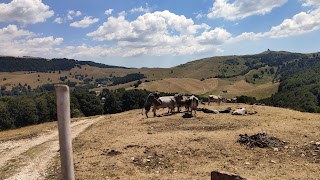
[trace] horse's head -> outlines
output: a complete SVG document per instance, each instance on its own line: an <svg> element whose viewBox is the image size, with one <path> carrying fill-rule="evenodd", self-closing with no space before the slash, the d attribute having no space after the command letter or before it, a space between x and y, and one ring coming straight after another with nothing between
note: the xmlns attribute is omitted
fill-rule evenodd
<svg viewBox="0 0 320 180"><path fill-rule="evenodd" d="M179 93L174 95L174 100L175 98L176 102L181 102L183 98L183 95Z"/></svg>

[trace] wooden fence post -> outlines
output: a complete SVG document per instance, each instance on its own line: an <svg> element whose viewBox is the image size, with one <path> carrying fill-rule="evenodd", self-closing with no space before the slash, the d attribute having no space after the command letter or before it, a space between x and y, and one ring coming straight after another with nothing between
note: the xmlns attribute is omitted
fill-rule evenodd
<svg viewBox="0 0 320 180"><path fill-rule="evenodd" d="M70 102L69 87L66 85L62 85L58 84L56 85L55 85L57 105L57 113L58 125L59 135L60 155L61 167L62 179L65 180L73 180L75 179L74 172L73 155L72 146L72 142L70 120Z"/></svg>

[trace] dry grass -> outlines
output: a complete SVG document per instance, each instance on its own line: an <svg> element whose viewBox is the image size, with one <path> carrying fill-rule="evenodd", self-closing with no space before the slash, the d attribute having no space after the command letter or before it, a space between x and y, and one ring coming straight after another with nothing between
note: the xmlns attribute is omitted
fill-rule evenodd
<svg viewBox="0 0 320 180"><path fill-rule="evenodd" d="M39 133L51 130L55 128L57 128L57 122L48 122L43 124L33 125L17 129L8 130L2 131L0 131L0 141L15 140L21 139L25 139L37 136Z"/></svg>
<svg viewBox="0 0 320 180"><path fill-rule="evenodd" d="M146 89L150 91L171 92L171 93L176 92L184 93L187 94L202 94L212 90L213 89L217 88L218 84L218 79L209 79L202 81L196 79L186 78L168 78L166 79L160 80L144 83L142 83L139 87L139 89Z"/></svg>
<svg viewBox="0 0 320 180"><path fill-rule="evenodd" d="M139 89L146 89L150 91L155 91L175 93L176 92L187 94L207 95L211 94L215 94L222 95L228 98L231 98L237 96L244 95L253 96L259 99L268 97L277 92L279 84L268 83L260 85L255 85L247 83L243 80L233 79L227 80L212 78L201 81L196 79L188 78L168 78L164 79L145 83L142 83L139 87ZM223 93L223 91L227 91L227 93Z"/></svg>
<svg viewBox="0 0 320 180"><path fill-rule="evenodd" d="M72 82L78 82L76 83L83 82L73 77L75 75L83 75L88 77L86 78L109 78L110 75L115 76L124 76L130 73L138 73L140 69L133 69L111 68L99 68L86 65L81 68L77 67L74 68L69 71L60 71L60 74L58 71L49 73L45 73L35 72L31 73L27 72L15 72L11 73L5 72L0 72L0 86L6 85L7 90L11 90L13 86L17 86L18 84L25 85L25 84L30 85L33 89L44 84L49 84L58 83L62 82L59 77L66 76ZM5 81L2 79L6 79Z"/></svg>
<svg viewBox="0 0 320 180"><path fill-rule="evenodd" d="M234 116L227 114L206 114L198 111L197 117L184 119L181 113L170 115L165 115L166 110L160 110L159 113L165 116L147 119L141 114L141 110L135 110L113 115L105 116L104 120L97 123L77 138L74 143L75 150L74 159L77 179L210 179L210 171L217 170L238 174L249 179L319 179L320 163L313 160L320 158L320 154L311 154L308 148L313 143L319 141L320 115L316 114L303 113L287 109L262 106L254 106L239 104L225 104L221 106L205 106L210 109L222 109L230 105L234 109L240 107L244 107L251 111L258 111L256 115ZM260 132L264 132L288 143L288 145L275 150L271 148L258 148L250 149L236 142L240 134L254 134Z"/></svg>
<svg viewBox="0 0 320 180"><path fill-rule="evenodd" d="M16 129L1 131L0 132L0 142L2 141L15 140L31 138L39 135L40 133L49 131L57 128L57 121L53 121L55 122L48 122L40 124L34 125L32 125ZM96 117L97 116L91 116L93 117L88 117L72 118L71 121L74 122L84 119L92 119Z"/></svg>

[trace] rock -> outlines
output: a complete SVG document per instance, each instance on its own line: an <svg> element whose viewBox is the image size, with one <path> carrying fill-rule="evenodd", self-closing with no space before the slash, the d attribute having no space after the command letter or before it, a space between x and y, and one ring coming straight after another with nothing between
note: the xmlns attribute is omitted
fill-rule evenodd
<svg viewBox="0 0 320 180"><path fill-rule="evenodd" d="M269 161L272 163L276 163L277 162L273 160Z"/></svg>
<svg viewBox="0 0 320 180"><path fill-rule="evenodd" d="M273 148L274 151L277 152L280 150L277 148Z"/></svg>
<svg viewBox="0 0 320 180"><path fill-rule="evenodd" d="M246 180L246 178L244 178L238 175L227 173L223 173L216 171L212 171L211 174L211 180Z"/></svg>

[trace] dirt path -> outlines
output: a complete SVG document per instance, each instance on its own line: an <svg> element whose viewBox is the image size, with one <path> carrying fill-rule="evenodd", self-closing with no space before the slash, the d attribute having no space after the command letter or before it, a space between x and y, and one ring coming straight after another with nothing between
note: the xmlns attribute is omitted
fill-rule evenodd
<svg viewBox="0 0 320 180"><path fill-rule="evenodd" d="M0 179L40 179L45 176L45 172L47 168L50 164L52 160L58 153L59 147L58 134L57 130L53 131L50 131L43 133L38 136L34 138L12 141L2 142L0 148L0 169L7 169L13 167L14 171L11 171L9 178L8 173L1 175L0 173ZM78 121L71 124L72 132L72 138L74 138L82 132L89 126L103 118L104 117L98 117L94 119L87 119Z"/></svg>

